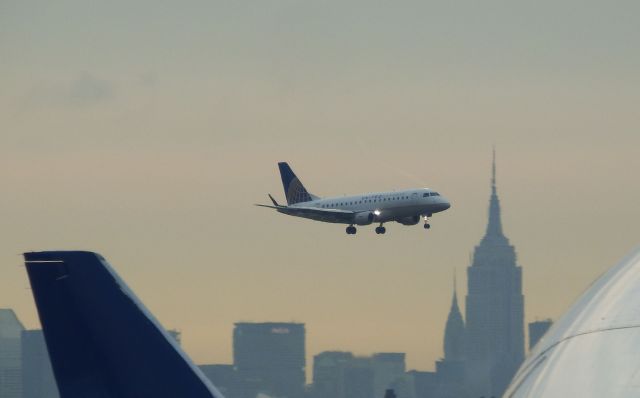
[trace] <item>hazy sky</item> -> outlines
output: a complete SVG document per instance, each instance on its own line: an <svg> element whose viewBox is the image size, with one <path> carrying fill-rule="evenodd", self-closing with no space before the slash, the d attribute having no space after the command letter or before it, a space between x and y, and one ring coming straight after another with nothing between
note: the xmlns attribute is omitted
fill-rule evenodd
<svg viewBox="0 0 640 398"><path fill-rule="evenodd" d="M184 346L197 362L230 363L232 324L237 321L305 321L309 369L313 354L329 349L407 352L409 367L428 370L442 353L442 334L450 302L452 273L457 268L460 293L466 293L466 270L471 252L484 233L489 194L491 147L497 145L498 181L506 233L516 247L524 273L526 320L559 316L587 285L639 243L640 97L640 3L636 1L403 1L56 1L0 0L0 263L0 307L12 307L29 328L39 326L20 253L28 250L81 249L100 251L166 327L182 329ZM389 223L386 236L375 235L372 227L361 227L355 237L346 235L342 226L286 217L251 205L268 202L267 191L283 199L276 161L288 160L309 190L321 196L426 186L436 189L453 201L450 210L433 218L431 231Z"/></svg>

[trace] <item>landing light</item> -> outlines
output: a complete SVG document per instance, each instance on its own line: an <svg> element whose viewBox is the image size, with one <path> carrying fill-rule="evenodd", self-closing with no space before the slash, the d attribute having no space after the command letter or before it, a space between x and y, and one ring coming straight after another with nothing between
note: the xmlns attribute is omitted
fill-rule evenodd
<svg viewBox="0 0 640 398"><path fill-rule="evenodd" d="M373 213L377 216L378 216L382 213L378 210L375 210Z"/></svg>

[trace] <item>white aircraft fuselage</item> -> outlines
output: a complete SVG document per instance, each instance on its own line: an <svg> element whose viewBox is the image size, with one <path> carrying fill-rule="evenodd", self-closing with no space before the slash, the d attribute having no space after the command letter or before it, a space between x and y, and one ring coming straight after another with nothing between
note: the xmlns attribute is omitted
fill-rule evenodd
<svg viewBox="0 0 640 398"><path fill-rule="evenodd" d="M427 188L400 191L384 192L378 192L347 196L324 198L308 202L294 204L289 207L308 207L324 209L335 209L363 213L372 212L375 216L375 222L383 222L397 221L407 225L415 225L420 220L420 216L428 216L445 210L450 207L449 201L437 192ZM311 215L300 215L301 217L324 221L322 218L316 218ZM355 221L354 224L363 225L371 224L359 224Z"/></svg>
<svg viewBox="0 0 640 398"><path fill-rule="evenodd" d="M383 234L387 231L382 224L388 222L395 221L404 225L416 225L423 217L425 222L425 228L429 228L428 218L436 213L444 211L450 208L450 202L436 191L428 188L423 188L386 192L378 192L346 196L321 198L309 193L295 175L287 163L281 162L279 166L288 205L280 205L269 195L274 205L258 205L264 207L272 208L283 214L325 222L347 224L347 234L356 234L355 225L361 226L379 223L375 233Z"/></svg>

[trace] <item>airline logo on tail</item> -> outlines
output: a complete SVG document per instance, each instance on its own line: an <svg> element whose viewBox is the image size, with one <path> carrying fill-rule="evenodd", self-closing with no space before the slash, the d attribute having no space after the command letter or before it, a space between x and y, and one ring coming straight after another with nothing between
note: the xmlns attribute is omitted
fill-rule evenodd
<svg viewBox="0 0 640 398"><path fill-rule="evenodd" d="M315 198L306 189L290 167L286 162L278 163L287 202L290 205L298 203L311 201Z"/></svg>

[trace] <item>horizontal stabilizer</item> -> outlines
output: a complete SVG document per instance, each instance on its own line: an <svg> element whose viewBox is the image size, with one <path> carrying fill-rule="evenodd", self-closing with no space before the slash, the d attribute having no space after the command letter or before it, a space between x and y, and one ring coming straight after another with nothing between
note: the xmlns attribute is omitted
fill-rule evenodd
<svg viewBox="0 0 640 398"><path fill-rule="evenodd" d="M268 195L272 202L274 206L279 207L280 207L280 206L277 202L270 193L269 195L268 193Z"/></svg>

